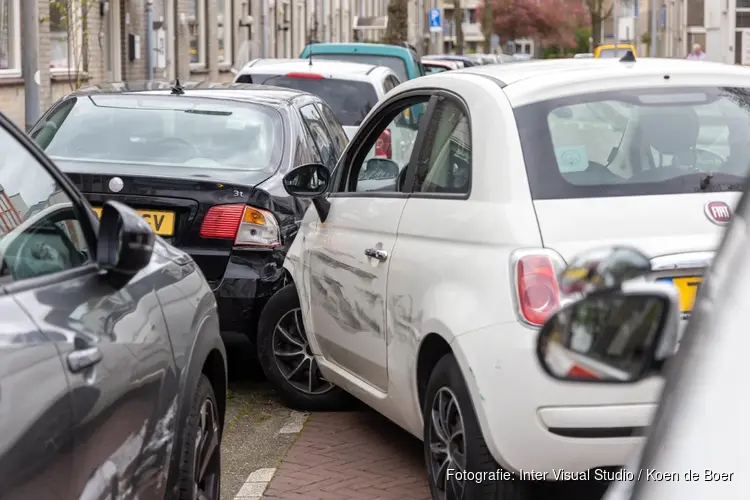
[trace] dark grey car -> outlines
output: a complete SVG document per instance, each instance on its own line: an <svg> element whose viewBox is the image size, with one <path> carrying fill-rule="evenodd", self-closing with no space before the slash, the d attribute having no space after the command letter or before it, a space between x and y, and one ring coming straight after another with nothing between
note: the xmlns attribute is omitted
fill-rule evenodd
<svg viewBox="0 0 750 500"><path fill-rule="evenodd" d="M537 354L541 365L551 377L572 383L635 385L649 378L661 378L665 381L659 405L649 428L643 430L648 438L624 469L599 475L612 485L603 500L740 499L747 495L747 421L750 414L742 371L747 366L749 349L746 309L750 303L750 261L748 223L750 216L750 181L746 181L743 195L735 209L724 204L724 225L731 218L723 238L700 287L694 309L685 329L681 333L679 293L667 285L651 281L652 263L636 249L606 249L580 256L564 271L561 291L583 292L583 297L557 312L540 331ZM706 204L706 214L710 219L716 202Z"/></svg>
<svg viewBox="0 0 750 500"><path fill-rule="evenodd" d="M220 499L220 445L226 398L226 352L220 337L216 301L204 277L188 255L166 244L133 209L114 201L104 205L101 223L81 194L27 137L0 114L0 360L0 498L4 500L51 499Z"/></svg>

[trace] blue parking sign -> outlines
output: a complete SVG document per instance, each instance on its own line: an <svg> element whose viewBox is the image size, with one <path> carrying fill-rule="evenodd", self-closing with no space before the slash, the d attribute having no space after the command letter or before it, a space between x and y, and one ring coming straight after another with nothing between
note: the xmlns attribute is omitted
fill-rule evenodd
<svg viewBox="0 0 750 500"><path fill-rule="evenodd" d="M429 10L429 26L431 32L442 32L442 18L441 9L437 8L433 8Z"/></svg>

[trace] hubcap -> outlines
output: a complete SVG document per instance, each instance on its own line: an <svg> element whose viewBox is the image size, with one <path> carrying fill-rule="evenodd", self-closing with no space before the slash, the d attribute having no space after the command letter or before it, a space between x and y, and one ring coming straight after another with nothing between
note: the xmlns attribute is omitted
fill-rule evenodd
<svg viewBox="0 0 750 500"><path fill-rule="evenodd" d="M321 377L317 363L313 355L303 327L300 308L296 308L285 313L275 327L272 340L274 359L283 377L296 389L306 394L313 395L324 394L332 389L334 386Z"/></svg>
<svg viewBox="0 0 750 500"><path fill-rule="evenodd" d="M219 428L218 415L215 404L210 398L206 398L201 406L199 414L199 426L195 444L194 483L194 497L198 500L218 500L219 486L220 482Z"/></svg>
<svg viewBox="0 0 750 500"><path fill-rule="evenodd" d="M427 440L429 447L429 466L437 491L439 500L459 500L463 498L465 489L466 453L465 432L463 417L455 394L448 387L442 387L435 395L432 402L427 435Z"/></svg>

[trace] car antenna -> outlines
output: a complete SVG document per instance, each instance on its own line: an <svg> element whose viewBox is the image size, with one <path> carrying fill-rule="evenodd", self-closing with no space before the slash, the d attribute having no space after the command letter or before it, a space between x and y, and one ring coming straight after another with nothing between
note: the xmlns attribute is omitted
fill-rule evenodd
<svg viewBox="0 0 750 500"><path fill-rule="evenodd" d="M311 39L310 50L308 59L309 63L308 66L311 67L312 67L313 59L312 61L313 55L313 47L314 43Z"/></svg>
<svg viewBox="0 0 750 500"><path fill-rule="evenodd" d="M181 95L185 94L184 88L180 83L178 77L175 81L175 84L171 89L170 95Z"/></svg>
<svg viewBox="0 0 750 500"><path fill-rule="evenodd" d="M620 62L635 62L636 60L635 56L632 50L628 50L624 56L620 59Z"/></svg>

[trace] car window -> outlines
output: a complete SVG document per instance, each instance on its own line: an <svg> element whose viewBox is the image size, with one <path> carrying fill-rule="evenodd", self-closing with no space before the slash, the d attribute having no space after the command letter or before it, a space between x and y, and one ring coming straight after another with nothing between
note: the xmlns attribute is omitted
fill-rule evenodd
<svg viewBox="0 0 750 500"><path fill-rule="evenodd" d="M436 106L417 165L413 192L464 194L470 192L471 168L471 142L469 121L461 106L449 99L444 99Z"/></svg>
<svg viewBox="0 0 750 500"><path fill-rule="evenodd" d="M81 266L90 261L88 246L80 223L70 198L28 150L4 129L0 129L0 150L4 152L0 157L0 285L6 285L26 279L51 274Z"/></svg>
<svg viewBox="0 0 750 500"><path fill-rule="evenodd" d="M332 78L313 78L306 74L301 77L285 75L272 75L255 74L251 75L240 75L237 80L240 83L252 83L287 88L310 93L319 97L330 106L341 124L345 126L359 126L364 118L378 101L377 92L372 83L363 81L355 81Z"/></svg>
<svg viewBox="0 0 750 500"><path fill-rule="evenodd" d="M315 53L313 58L317 59L346 61L387 67L393 71L401 82L409 80L408 68L406 62L403 58L396 56L390 56L374 54L319 54Z"/></svg>
<svg viewBox="0 0 750 500"><path fill-rule="evenodd" d="M429 96L409 99L401 108L390 108L387 113L390 118L380 121L375 133L368 137L367 152L361 159L355 159L348 172L341 191L350 192L398 192L402 189L406 171L416 139L421 120L424 116Z"/></svg>
<svg viewBox="0 0 750 500"><path fill-rule="evenodd" d="M385 94L386 94L395 87L392 82L390 78L391 77L386 77L383 83L383 89Z"/></svg>
<svg viewBox="0 0 750 500"><path fill-rule="evenodd" d="M301 108L303 119L309 129L324 165L332 171L335 166L337 157L333 143L326 129L321 116L313 104L309 104Z"/></svg>
<svg viewBox="0 0 750 500"><path fill-rule="evenodd" d="M347 136L342 126L329 106L322 102L317 103L322 116L327 126L336 149L336 157L337 159L343 152L349 141Z"/></svg>
<svg viewBox="0 0 750 500"><path fill-rule="evenodd" d="M693 193L702 190L740 191L750 166L750 89L737 88L694 87L690 88L632 89L566 97L519 107L515 110L532 196L536 199L552 199L602 196L602 189L606 189L607 196L625 196Z"/></svg>
<svg viewBox="0 0 750 500"><path fill-rule="evenodd" d="M238 101L226 102L197 97L145 94L112 94L70 98L73 107L61 106L48 116L43 127L34 131L33 138L52 159L71 159L104 163L134 163L158 166L176 165L198 169L210 168L275 172L280 164L283 153L283 130L281 115L271 107Z"/></svg>

